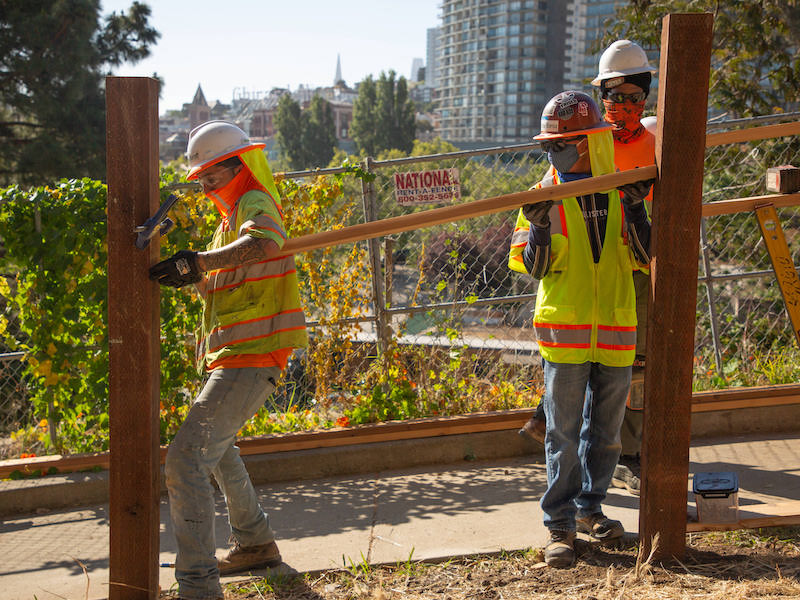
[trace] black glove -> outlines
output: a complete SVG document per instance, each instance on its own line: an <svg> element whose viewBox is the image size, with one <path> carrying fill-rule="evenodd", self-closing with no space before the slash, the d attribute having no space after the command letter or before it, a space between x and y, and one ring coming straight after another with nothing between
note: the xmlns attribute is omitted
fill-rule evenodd
<svg viewBox="0 0 800 600"><path fill-rule="evenodd" d="M203 276L197 265L197 252L187 250L183 250L178 252L171 257L152 266L149 270L149 276L151 280L157 280L159 284L172 287L178 288L191 283L196 283L202 280Z"/></svg>
<svg viewBox="0 0 800 600"><path fill-rule="evenodd" d="M655 180L656 179L650 179L620 186L617 189L625 194L621 197L622 202L625 207L634 207L643 202Z"/></svg>
<svg viewBox="0 0 800 600"><path fill-rule="evenodd" d="M522 207L523 216L533 225L544 229L550 225L549 212L553 204L553 200L548 200L533 204L527 204Z"/></svg>

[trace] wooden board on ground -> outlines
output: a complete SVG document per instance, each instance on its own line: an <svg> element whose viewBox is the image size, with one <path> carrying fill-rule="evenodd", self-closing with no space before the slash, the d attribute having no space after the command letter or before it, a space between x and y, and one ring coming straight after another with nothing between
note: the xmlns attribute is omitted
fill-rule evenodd
<svg viewBox="0 0 800 600"><path fill-rule="evenodd" d="M739 521L728 523L714 523L692 522L687 523L686 532L721 531L766 527L800 525L800 501L789 501L776 503L739 506Z"/></svg>

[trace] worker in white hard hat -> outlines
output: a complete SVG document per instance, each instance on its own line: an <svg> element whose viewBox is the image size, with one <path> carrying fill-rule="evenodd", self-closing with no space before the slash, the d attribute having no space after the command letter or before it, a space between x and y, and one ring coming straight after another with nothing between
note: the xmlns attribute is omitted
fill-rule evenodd
<svg viewBox="0 0 800 600"><path fill-rule="evenodd" d="M635 352L636 318L632 271L648 263L650 227L643 201L653 181L643 181L621 187L624 197L616 190L526 205L518 213L509 254L509 268L539 280L533 326L543 363L545 390L541 404L546 415L545 450L548 486L540 501L545 525L551 534L543 555L550 567L567 568L575 561L574 535L579 531L603 543L623 536L623 524L604 515L602 507L620 452L620 433ZM552 98L543 109L540 132L536 137L552 166L536 189L614 172L612 126L604 121L594 99L579 91L565 91Z"/></svg>
<svg viewBox="0 0 800 600"><path fill-rule="evenodd" d="M180 599L223 598L219 575L275 566L282 562L275 538L234 442L237 433L272 394L294 348L307 346L307 336L293 257L280 254L286 240L280 198L261 144L253 143L239 127L223 121L210 121L192 130L188 141L189 179L199 181L207 197L215 203L222 219L205 251L183 250L150 268L150 278L173 288L195 283L204 299L203 317L196 335L198 369L209 376L168 450L165 467L172 523L177 545L175 571ZM216 559L214 492L209 478L213 475L225 496L234 546L225 557Z"/></svg>
<svg viewBox="0 0 800 600"><path fill-rule="evenodd" d="M655 152L654 117L642 118L655 68L651 66L643 49L637 44L629 40L619 40L612 43L601 55L597 77L591 83L599 88L604 108L604 119L613 125L615 164L618 170L626 170L655 164ZM638 321L636 355L634 363L631 388L621 431L622 453L612 479L612 486L623 488L635 495L640 494L640 458L643 421L645 348L649 284L649 271L642 269L634 272L634 283ZM652 189L645 199L649 209L652 198Z"/></svg>
<svg viewBox="0 0 800 600"><path fill-rule="evenodd" d="M601 55L597 76L591 83L599 88L604 109L603 119L613 126L614 162L617 170L626 170L655 164L655 117L642 117L655 68L651 66L643 49L637 44L628 40L618 40L610 45ZM638 322L636 356L633 367L632 383L621 434L622 453L612 481L613 486L623 488L638 496L640 491L640 455L641 449L645 340L649 283L648 270L642 269L634 271L634 282ZM542 442L546 425L543 409L538 409L520 431ZM652 188L645 198L648 205L652 200Z"/></svg>

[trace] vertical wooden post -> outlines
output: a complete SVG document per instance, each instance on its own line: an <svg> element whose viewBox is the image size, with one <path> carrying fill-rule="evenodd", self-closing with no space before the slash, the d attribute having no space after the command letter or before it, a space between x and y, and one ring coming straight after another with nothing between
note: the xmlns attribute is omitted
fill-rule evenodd
<svg viewBox="0 0 800 600"><path fill-rule="evenodd" d="M647 336L640 523L640 539L646 551L650 551L654 534L660 534L655 558L680 557L685 553L686 513L697 277L705 140L713 17L710 13L668 14L663 20L659 76L658 119L655 150L659 176L654 190L651 277Z"/></svg>
<svg viewBox="0 0 800 600"><path fill-rule="evenodd" d="M109 600L155 600L158 596L159 507L160 487L159 452L159 286L148 279L148 267L158 259L159 245L157 238L144 250L136 249L134 228L144 223L159 207L158 132L158 83L156 79L131 77L106 77L107 136L109 347L110 503L110 569Z"/></svg>

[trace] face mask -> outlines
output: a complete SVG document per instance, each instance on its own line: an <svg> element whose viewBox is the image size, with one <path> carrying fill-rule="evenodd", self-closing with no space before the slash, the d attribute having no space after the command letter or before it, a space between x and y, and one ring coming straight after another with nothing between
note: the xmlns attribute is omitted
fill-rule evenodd
<svg viewBox="0 0 800 600"><path fill-rule="evenodd" d="M644 101L638 103L630 102L615 103L608 99L603 99L605 111L605 120L614 126L613 135L615 140L623 143L627 143L636 139L644 132L644 128L640 122L644 108Z"/></svg>
<svg viewBox="0 0 800 600"><path fill-rule="evenodd" d="M580 158L576 144L569 144L561 151L548 151L548 159L550 163L555 169L561 173L568 173L570 170Z"/></svg>

